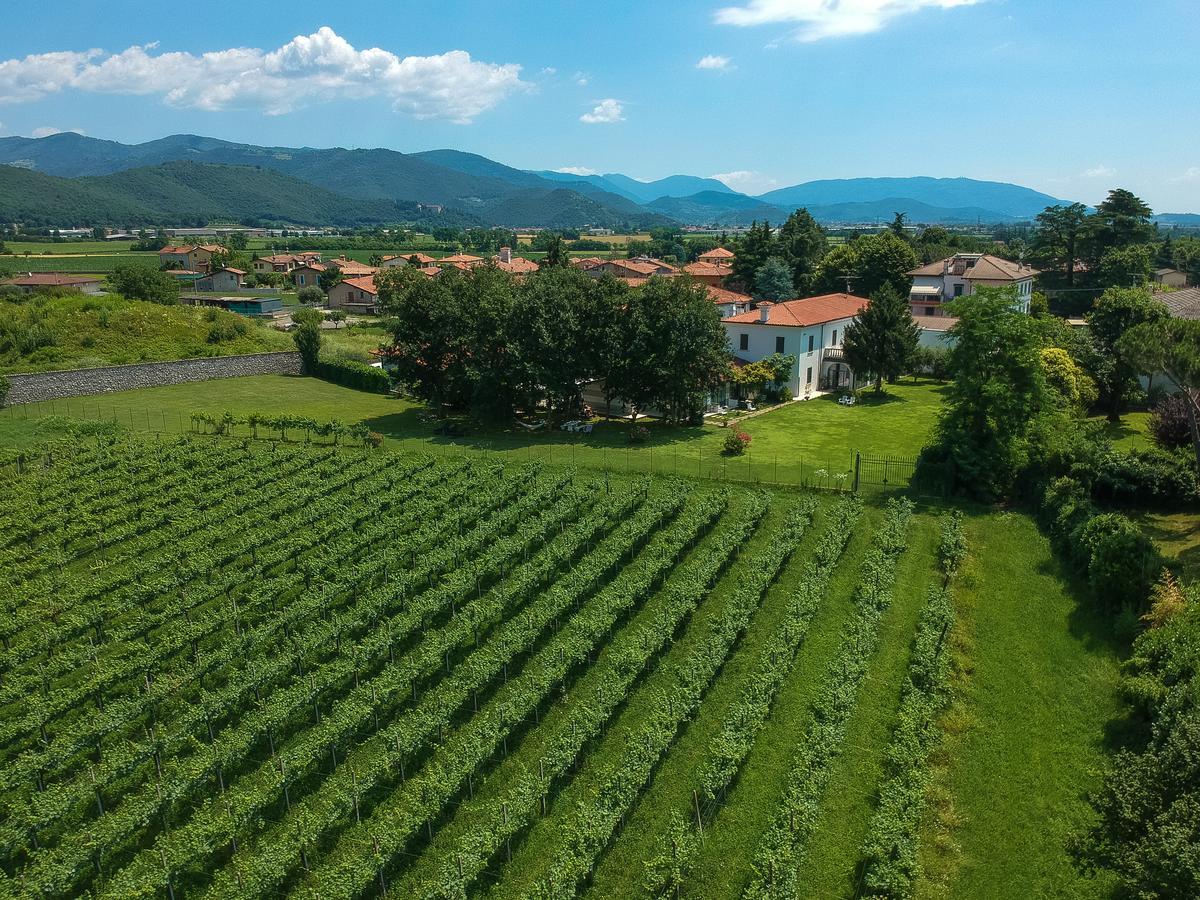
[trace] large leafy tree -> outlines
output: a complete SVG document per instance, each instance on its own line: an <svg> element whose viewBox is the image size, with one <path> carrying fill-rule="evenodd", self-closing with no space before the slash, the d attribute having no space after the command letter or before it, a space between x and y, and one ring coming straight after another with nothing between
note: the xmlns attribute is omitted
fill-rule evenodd
<svg viewBox="0 0 1200 900"><path fill-rule="evenodd" d="M629 293L627 305L620 320L620 360L612 368L615 381L611 388L614 396L620 397L636 410L656 408L670 421L689 421L702 412L705 397L727 373L730 357L727 338L717 310L702 286L677 279L652 278L642 287Z"/></svg>
<svg viewBox="0 0 1200 900"><path fill-rule="evenodd" d="M828 242L824 231L805 207L793 212L780 229L777 239L779 256L785 260L791 269L793 288L803 297L812 287L817 269L828 249Z"/></svg>
<svg viewBox="0 0 1200 900"><path fill-rule="evenodd" d="M889 285L898 292L907 293L912 281L906 273L918 265L918 258L911 244L889 230L875 235L864 236L831 250L820 265L816 278L817 289L827 291L844 291L848 280L854 294L872 296L885 285Z"/></svg>
<svg viewBox="0 0 1200 900"><path fill-rule="evenodd" d="M956 375L947 388L947 400L939 419L936 435L937 453L952 462L959 487L985 500L1007 496L1029 456L1030 431L1050 400L1041 362L1041 337L1034 319L1016 310L1016 288L983 288L955 302L956 323L949 331L955 340L950 351L950 368Z"/></svg>
<svg viewBox="0 0 1200 900"><path fill-rule="evenodd" d="M1034 258L1041 264L1063 270L1065 284L1069 287L1075 284L1075 270L1080 254L1081 243L1085 238L1087 215L1087 208L1082 202L1068 205L1048 207L1036 217L1037 229L1035 233L1032 248Z"/></svg>
<svg viewBox="0 0 1200 900"><path fill-rule="evenodd" d="M114 270L108 277L108 284L115 291L128 299L141 300L168 305L179 302L180 290L179 281L167 272L158 270L148 266L130 263L117 265Z"/></svg>
<svg viewBox="0 0 1200 900"><path fill-rule="evenodd" d="M1137 390L1138 367L1126 356L1124 344L1120 342L1124 334L1139 325L1164 320L1169 316L1165 305L1153 299L1144 289L1111 288L1103 293L1086 318L1098 352L1099 368L1093 374L1100 389L1101 399L1110 422L1118 422L1128 397Z"/></svg>
<svg viewBox="0 0 1200 900"><path fill-rule="evenodd" d="M916 352L919 340L919 328L913 320L909 306L904 297L889 284L885 284L873 294L869 305L859 313L845 330L843 349L846 361L854 372L874 379L876 393L882 393L883 380L893 381L907 369Z"/></svg>
<svg viewBox="0 0 1200 900"><path fill-rule="evenodd" d="M729 280L747 289L753 289L757 272L769 259L777 254L776 241L769 223L765 221L761 223L753 222L748 230L738 243Z"/></svg>
<svg viewBox="0 0 1200 900"><path fill-rule="evenodd" d="M1139 244L1107 249L1101 256L1096 273L1100 285L1106 287L1133 287L1147 285L1154 265L1154 246L1149 244Z"/></svg>
<svg viewBox="0 0 1200 900"><path fill-rule="evenodd" d="M1178 391L1178 395L1187 412L1190 436L1197 462L1200 468L1200 321L1160 317L1129 329L1117 341L1118 349L1130 366L1145 373L1164 374Z"/></svg>
<svg viewBox="0 0 1200 900"><path fill-rule="evenodd" d="M1146 203L1126 189L1114 189L1096 209L1095 213L1088 217L1082 253L1093 273L1099 272L1101 260L1107 251L1148 243L1155 239L1154 228L1150 221L1152 210Z"/></svg>
<svg viewBox="0 0 1200 900"><path fill-rule="evenodd" d="M785 261L779 258L773 257L761 266L755 273L754 287L752 293L753 297L757 300L777 301L787 299L794 295L792 271Z"/></svg>

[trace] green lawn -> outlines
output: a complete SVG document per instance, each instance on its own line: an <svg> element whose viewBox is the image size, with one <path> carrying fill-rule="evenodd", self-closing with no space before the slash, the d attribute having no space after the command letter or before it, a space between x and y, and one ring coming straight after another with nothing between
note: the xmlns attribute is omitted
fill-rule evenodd
<svg viewBox="0 0 1200 900"><path fill-rule="evenodd" d="M1127 451L1138 449L1149 449L1154 446L1149 435L1149 412L1126 412L1118 423L1109 423L1104 416L1093 417L1091 421L1101 423L1104 429L1104 433L1118 450Z"/></svg>
<svg viewBox="0 0 1200 900"><path fill-rule="evenodd" d="M288 413L324 420L337 419L347 423L364 422L387 438L389 445L459 452L496 451L513 457L620 470L666 472L708 477L828 486L847 486L855 450L865 454L911 456L917 454L933 426L944 388L924 383L892 385L882 400L844 408L829 397L793 404L743 422L754 440L747 456L727 458L720 452L728 431L716 425L693 428L649 425L651 438L645 445L630 445L627 422L602 422L591 435L495 428L453 438L435 437L433 422L420 404L356 391L312 379L260 376L171 386L14 408L0 413L0 441L38 415L66 415L114 419L140 430L187 430L191 412Z"/></svg>
<svg viewBox="0 0 1200 900"><path fill-rule="evenodd" d="M1084 794L1099 785L1098 772L1104 761L1107 728L1122 713L1117 694L1120 658L1126 648L1112 636L1111 615L1095 611L1053 557L1047 541L1030 518L1010 512L970 516L967 531L969 561L956 584L966 676L960 680L961 697L950 718L955 736L940 752L942 768L935 793L943 798L939 816L931 816L921 854L927 873L918 897L1096 897L1106 893L1107 884L1079 873L1070 862L1066 842L1089 817Z"/></svg>

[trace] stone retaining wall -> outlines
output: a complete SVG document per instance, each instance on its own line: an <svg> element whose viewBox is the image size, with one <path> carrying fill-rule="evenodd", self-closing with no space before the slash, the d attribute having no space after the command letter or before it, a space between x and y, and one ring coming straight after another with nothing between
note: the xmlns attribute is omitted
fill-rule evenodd
<svg viewBox="0 0 1200 900"><path fill-rule="evenodd" d="M208 380L266 374L301 374L301 360L298 352L273 352L245 355L183 360L13 375L7 376L11 386L7 402L11 405Z"/></svg>

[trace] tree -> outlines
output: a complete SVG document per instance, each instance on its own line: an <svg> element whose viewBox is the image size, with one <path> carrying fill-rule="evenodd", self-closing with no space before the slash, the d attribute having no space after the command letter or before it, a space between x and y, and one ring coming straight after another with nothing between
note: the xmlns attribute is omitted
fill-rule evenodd
<svg viewBox="0 0 1200 900"><path fill-rule="evenodd" d="M338 284L344 279L341 270L338 266L331 264L327 264L318 276L318 284L320 288L326 295Z"/></svg>
<svg viewBox="0 0 1200 900"><path fill-rule="evenodd" d="M328 312L327 316L328 320L335 323L335 327L338 327L338 324L347 320L347 313L341 309L333 309Z"/></svg>
<svg viewBox="0 0 1200 900"><path fill-rule="evenodd" d="M905 240L898 237L889 230L879 234L863 236L830 251L820 265L816 279L817 289L832 292L845 290L848 277L853 293L862 296L871 296L885 285L889 285L899 292L907 294L912 282L907 273L916 267L918 260L913 247Z"/></svg>
<svg viewBox="0 0 1200 900"><path fill-rule="evenodd" d="M560 235L554 234L546 245L546 254L540 265L548 268L569 266L570 262L568 252L564 240Z"/></svg>
<svg viewBox="0 0 1200 900"><path fill-rule="evenodd" d="M318 305L324 302L326 296L319 286L311 285L307 285L299 289L297 296L299 303L303 305Z"/></svg>
<svg viewBox="0 0 1200 900"><path fill-rule="evenodd" d="M1152 242L1155 237L1154 227L1150 222L1151 208L1128 190L1116 189L1098 206L1095 213L1087 219L1083 253L1091 271L1096 272L1106 251Z"/></svg>
<svg viewBox="0 0 1200 900"><path fill-rule="evenodd" d="M955 376L947 388L947 401L940 415L932 455L952 462L958 487L988 502L1008 495L1028 459L1031 430L1050 401L1040 359L1041 339L1034 319L1016 310L1016 288L980 288L975 293L955 301L956 324L949 331L954 340L950 353L950 367Z"/></svg>
<svg viewBox="0 0 1200 900"><path fill-rule="evenodd" d="M884 379L892 382L906 371L918 345L920 330L913 320L907 300L889 285L885 284L874 293L868 306L858 314L845 330L843 348L846 362L854 372L874 378L876 394L881 393Z"/></svg>
<svg viewBox="0 0 1200 900"><path fill-rule="evenodd" d="M907 213L896 211L893 220L888 226L891 233L904 240L908 241L908 233L906 229Z"/></svg>
<svg viewBox="0 0 1200 900"><path fill-rule="evenodd" d="M1066 349L1058 347L1044 347L1040 354L1042 369L1048 386L1059 394L1063 401L1073 409L1079 411L1087 410L1096 400L1098 395L1095 383L1072 358Z"/></svg>
<svg viewBox="0 0 1200 900"><path fill-rule="evenodd" d="M1036 216L1037 229L1035 233L1032 247L1034 258L1043 264L1063 270L1067 287L1073 286L1076 266L1079 256L1080 244L1084 237L1087 218L1087 207L1080 202L1065 206L1050 206Z"/></svg>
<svg viewBox="0 0 1200 900"><path fill-rule="evenodd" d="M141 300L168 305L179 303L180 288L178 280L169 273L144 265L133 263L120 263L108 277L109 286L115 291L128 299Z"/></svg>
<svg viewBox="0 0 1200 900"><path fill-rule="evenodd" d="M756 272L773 256L778 255L773 234L768 222L764 221L760 224L754 221L738 244L732 266L730 280L747 289L754 288Z"/></svg>
<svg viewBox="0 0 1200 900"><path fill-rule="evenodd" d="M743 388L754 397L764 392L769 384L773 382L776 374L774 368L764 360L760 360L744 365L731 367L731 379L733 383Z"/></svg>
<svg viewBox="0 0 1200 900"><path fill-rule="evenodd" d="M1092 336L1100 355L1100 368L1095 375L1107 413L1108 422L1118 422L1127 399L1137 388L1138 369L1125 355L1126 345L1119 343L1123 335L1140 324L1157 322L1167 318L1168 312L1163 303L1153 300L1146 290L1126 288L1110 288L1104 292L1086 318Z"/></svg>
<svg viewBox="0 0 1200 900"><path fill-rule="evenodd" d="M313 375L317 370L322 340L321 325L323 318L321 311L311 307L305 307L297 310L292 317L294 323L293 340L302 360L303 369L306 374Z"/></svg>
<svg viewBox="0 0 1200 900"><path fill-rule="evenodd" d="M755 272L754 283L752 294L755 300L777 301L787 299L793 296L793 274L790 268L783 260L773 256Z"/></svg>
<svg viewBox="0 0 1200 900"><path fill-rule="evenodd" d="M227 245L232 251L241 252L246 250L248 241L246 233L241 231L230 232L227 238Z"/></svg>
<svg viewBox="0 0 1200 900"><path fill-rule="evenodd" d="M1200 468L1200 321L1180 319L1159 316L1128 329L1117 341L1117 348L1130 367L1149 373L1163 373L1179 391L1178 398L1185 406L1190 433L1198 468Z"/></svg>
<svg viewBox="0 0 1200 900"><path fill-rule="evenodd" d="M1109 248L1101 256L1097 269L1097 278L1100 287L1139 287L1147 284L1153 270L1154 258L1154 246L1149 244Z"/></svg>
<svg viewBox="0 0 1200 900"><path fill-rule="evenodd" d="M805 296L811 290L817 269L828 249L828 242L824 231L805 207L793 212L780 229L777 240L777 252L791 268L793 287L799 296Z"/></svg>

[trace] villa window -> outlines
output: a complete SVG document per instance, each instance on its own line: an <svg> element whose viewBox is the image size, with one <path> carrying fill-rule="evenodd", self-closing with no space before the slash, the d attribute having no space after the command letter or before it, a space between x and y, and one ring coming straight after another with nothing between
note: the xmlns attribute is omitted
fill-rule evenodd
<svg viewBox="0 0 1200 900"><path fill-rule="evenodd" d="M739 335L739 348L742 352L748 350L748 334L743 333Z"/></svg>
<svg viewBox="0 0 1200 900"><path fill-rule="evenodd" d="M832 332L832 339L831 346L835 347L838 346L838 332L836 328Z"/></svg>
<svg viewBox="0 0 1200 900"><path fill-rule="evenodd" d="M808 352L811 353L814 351L814 342L815 340L813 335L809 335L808 340Z"/></svg>
<svg viewBox="0 0 1200 900"><path fill-rule="evenodd" d="M963 296L964 284L959 283L954 285L953 292L953 296L956 298Z"/></svg>
<svg viewBox="0 0 1200 900"><path fill-rule="evenodd" d="M813 380L813 371L812 367L808 367L807 370L806 380L806 384L811 384Z"/></svg>
<svg viewBox="0 0 1200 900"><path fill-rule="evenodd" d="M775 352L782 355L785 351L785 336L777 336L775 339Z"/></svg>

